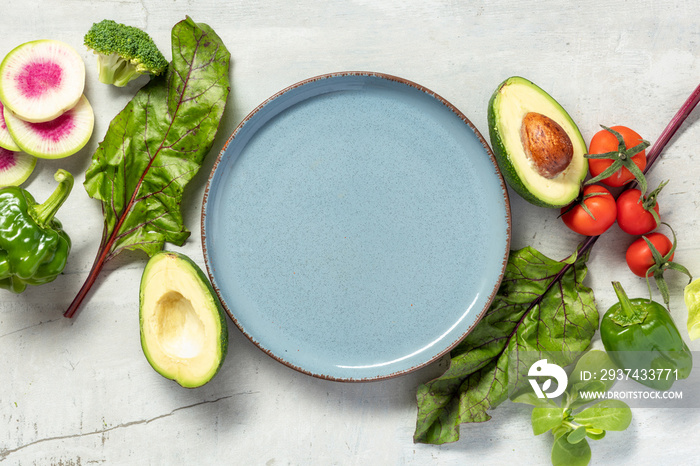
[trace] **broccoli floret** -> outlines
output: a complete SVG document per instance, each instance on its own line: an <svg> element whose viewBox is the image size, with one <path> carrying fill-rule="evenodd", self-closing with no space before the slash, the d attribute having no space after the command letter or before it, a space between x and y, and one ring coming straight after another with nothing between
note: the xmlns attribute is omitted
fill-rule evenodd
<svg viewBox="0 0 700 466"><path fill-rule="evenodd" d="M146 32L135 27L118 23L112 20L104 20L94 24L84 37L84 45L98 56L97 65L98 63L99 80L104 83L122 87L132 80L143 74L159 75L167 69L168 63L151 38Z"/></svg>

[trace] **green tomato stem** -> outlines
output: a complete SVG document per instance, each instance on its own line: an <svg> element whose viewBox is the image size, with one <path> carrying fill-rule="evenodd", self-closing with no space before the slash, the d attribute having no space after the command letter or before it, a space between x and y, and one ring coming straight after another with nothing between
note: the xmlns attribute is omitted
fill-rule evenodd
<svg viewBox="0 0 700 466"><path fill-rule="evenodd" d="M661 221L659 216L655 209L657 202L658 195L668 182L667 180L660 183L659 186L650 193L645 198L644 194L640 194L640 198L638 202L641 202L643 209L650 213L653 217L656 223L657 228L661 223Z"/></svg>
<svg viewBox="0 0 700 466"><path fill-rule="evenodd" d="M667 309L670 309L670 292L662 274L668 269L672 269L683 273L689 277L689 284L692 280L692 276L687 268L677 263L670 261L677 247L677 239L674 231L668 223L661 222L670 229L673 237L672 246L668 252L663 256L653 244L646 236L642 236L652 254L655 264L650 267L646 273L646 278L651 300L651 294L650 277L654 278L658 288L661 293Z"/></svg>

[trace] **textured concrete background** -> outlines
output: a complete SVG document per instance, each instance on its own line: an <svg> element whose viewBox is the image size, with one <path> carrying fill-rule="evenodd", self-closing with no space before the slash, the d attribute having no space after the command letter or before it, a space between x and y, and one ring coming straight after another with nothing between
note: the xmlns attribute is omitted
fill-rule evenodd
<svg viewBox="0 0 700 466"><path fill-rule="evenodd" d="M120 89L98 83L92 54L82 47L82 37L92 23L107 18L144 28L170 59L170 28L187 15L214 28L232 53L232 88L228 109L209 158L186 192L183 210L192 237L179 249L203 266L199 228L202 193L216 155L239 121L262 101L284 87L311 76L334 71L369 70L397 75L433 89L466 114L483 134L487 134L486 105L493 90L504 78L519 74L539 84L567 108L588 141L601 125L628 124L652 142L698 83L700 60L696 52L700 38L700 5L695 1L582 1L564 7L562 2L422 0L270 1L227 2L219 0L25 1L6 5L0 18L1 56L23 41L55 38L72 44L84 57L88 71L86 92L97 115L94 136L83 151L63 161L40 161L27 186L41 200L54 188L52 175L59 166L77 175L74 191L59 215L75 244L65 274L55 281L19 296L0 293L0 439L0 463L80 465L95 464L548 464L552 436L532 436L529 407L507 402L492 412L494 418L486 424L463 426L459 443L437 446L413 444L416 386L445 371L446 360L397 379L373 383L347 384L320 381L287 368L262 353L231 324L229 354L221 373L203 389L185 390L155 373L141 354L138 327L138 284L145 261L144 254L123 254L108 265L75 321L61 316L88 273L100 240L102 218L99 204L88 197L81 185L90 157L111 121L144 80ZM635 410L631 427L592 444L594 464L694 463L700 410ZM660 198L664 218L677 230L679 242L676 258L700 276L697 170L700 126L696 112L687 122L649 175L651 185L671 179ZM514 249L530 244L552 258L566 258L581 239L563 227L556 212L533 207L511 192ZM620 278L631 296L645 296L647 284L628 273L623 255L630 238L615 227L594 246L586 284L593 288L601 314L616 301L609 281ZM685 329L686 312L682 300L683 276L671 273L672 309L680 328Z"/></svg>

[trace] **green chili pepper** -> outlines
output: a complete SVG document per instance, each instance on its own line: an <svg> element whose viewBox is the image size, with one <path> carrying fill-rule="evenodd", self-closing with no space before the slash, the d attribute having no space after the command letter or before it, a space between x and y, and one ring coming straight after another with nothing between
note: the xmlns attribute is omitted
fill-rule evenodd
<svg viewBox="0 0 700 466"><path fill-rule="evenodd" d="M692 368L692 354L683 339L670 314L662 304L643 298L629 299L619 282L612 282L619 301L606 312L601 323L601 338L607 352L619 368L626 370L631 378L649 387L659 390L668 390L676 380L688 378Z"/></svg>
<svg viewBox="0 0 700 466"><path fill-rule="evenodd" d="M50 197L42 204L37 204L32 195L24 189L14 186L0 188L0 286L15 293L22 293L28 285L40 285L54 280L64 269L71 246L71 241L61 224L54 216L72 190L74 179L69 172L59 169L54 177L59 184Z"/></svg>

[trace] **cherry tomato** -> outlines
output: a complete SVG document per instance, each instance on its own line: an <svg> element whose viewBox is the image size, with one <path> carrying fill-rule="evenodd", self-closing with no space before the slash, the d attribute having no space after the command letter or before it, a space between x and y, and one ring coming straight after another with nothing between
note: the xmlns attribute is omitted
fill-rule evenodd
<svg viewBox="0 0 700 466"><path fill-rule="evenodd" d="M566 226L577 233L588 236L598 236L607 230L615 223L617 211L615 200L608 189L599 185L589 185L584 188L582 198L576 201L576 203L561 209L562 219ZM590 214L583 208L582 203L586 206Z"/></svg>
<svg viewBox="0 0 700 466"><path fill-rule="evenodd" d="M617 206L617 222L620 228L627 233L634 235L643 235L652 231L658 226L656 220L651 212L644 207L644 201L640 199L641 191L637 189L629 189L620 194L616 202ZM658 216L659 211L659 207L656 203L653 208Z"/></svg>
<svg viewBox="0 0 700 466"><path fill-rule="evenodd" d="M626 253L626 261L631 271L636 275L644 278L648 269L655 264L651 250L642 237L634 241L629 247ZM670 251L673 246L672 242L668 237L663 234L655 232L645 236L659 252L663 257ZM673 254L669 257L669 261L673 259Z"/></svg>
<svg viewBox="0 0 700 466"><path fill-rule="evenodd" d="M619 143L615 135L604 129L595 134L591 140L589 146L589 154L600 154L618 151ZM636 177L626 168L622 167L611 176L600 181L610 187L617 187L622 186ZM624 126L612 126L611 128L622 135L627 149L631 148L643 142L642 137L637 133L629 128ZM612 159L592 159L588 159L591 176L594 177L601 173L613 163ZM633 161L641 171L646 167L646 151L642 150L632 157Z"/></svg>

